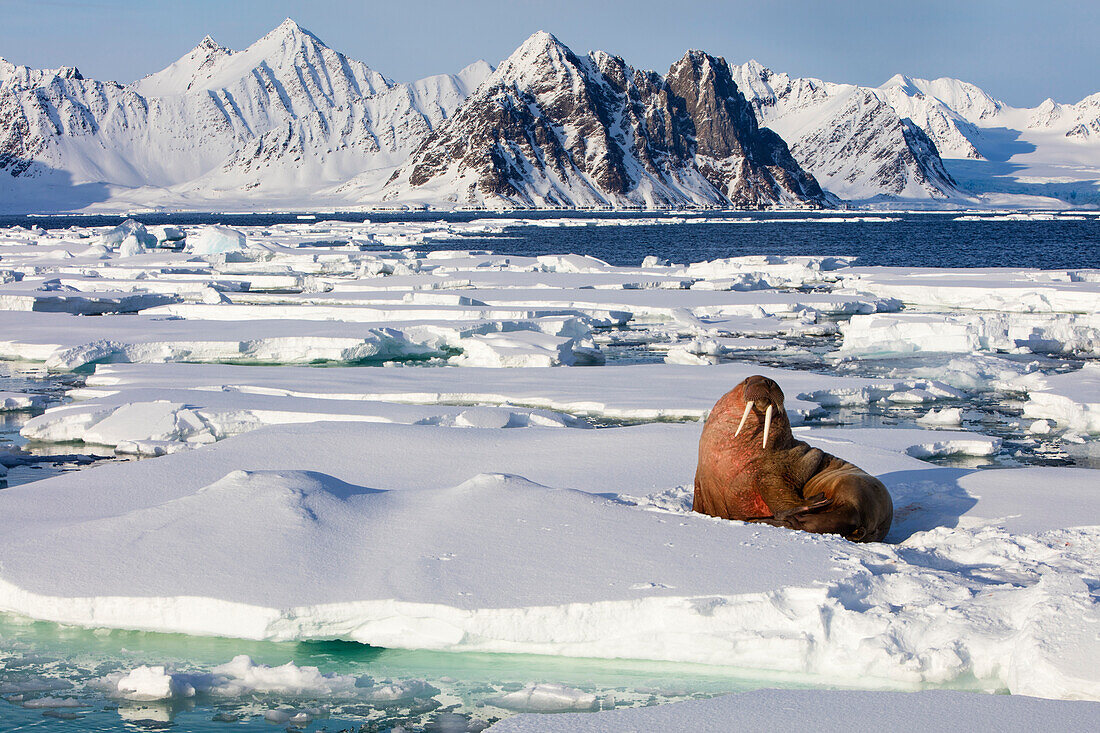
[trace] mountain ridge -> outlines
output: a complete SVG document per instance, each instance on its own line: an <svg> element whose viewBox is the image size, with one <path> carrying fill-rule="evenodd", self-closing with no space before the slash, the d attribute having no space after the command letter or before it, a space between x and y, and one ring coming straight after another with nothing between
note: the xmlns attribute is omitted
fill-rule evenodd
<svg viewBox="0 0 1100 733"><path fill-rule="evenodd" d="M458 72L401 84L329 47L289 18L244 50L225 49L209 35L168 67L126 85L84 78L75 66L39 71L0 59L0 206L13 210L114 210L140 207L203 210L229 205L248 207L324 206L693 207L822 206L844 199L860 204L938 206L999 205L1055 206L1100 204L1100 93L1069 105L1048 101L1032 109L1010 107L967 81L894 76L879 87L861 87L772 72L754 59L737 67L702 51L691 50L664 75L636 68L604 51L578 55L547 32L535 33L495 69L481 60ZM490 93L478 89L492 78L511 80ZM494 142L468 150L474 132Z"/></svg>
<svg viewBox="0 0 1100 733"><path fill-rule="evenodd" d="M457 113L433 132L386 184L388 199L415 198L423 191L429 201L442 187L455 203L470 205L649 207L756 205L778 203L821 206L828 202L813 179L800 170L777 135L759 130L746 102L732 85L725 63L700 52L690 52L664 77L629 67L621 58L597 51L581 58L548 32L535 33L498 67ZM690 66L694 73L686 82L677 79ZM720 86L724 77L730 89Z"/></svg>

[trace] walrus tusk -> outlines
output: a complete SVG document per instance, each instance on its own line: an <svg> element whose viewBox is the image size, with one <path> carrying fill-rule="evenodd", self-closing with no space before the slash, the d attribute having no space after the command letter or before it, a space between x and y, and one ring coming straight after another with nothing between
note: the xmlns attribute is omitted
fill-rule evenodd
<svg viewBox="0 0 1100 733"><path fill-rule="evenodd" d="M754 405L753 401L748 401L745 408L744 412L734 437L737 437L743 428L747 419L747 418L752 410Z"/></svg>
<svg viewBox="0 0 1100 733"><path fill-rule="evenodd" d="M764 431L762 447L763 449L767 449L768 438L770 430L773 405L769 404L766 409L764 424Z"/></svg>

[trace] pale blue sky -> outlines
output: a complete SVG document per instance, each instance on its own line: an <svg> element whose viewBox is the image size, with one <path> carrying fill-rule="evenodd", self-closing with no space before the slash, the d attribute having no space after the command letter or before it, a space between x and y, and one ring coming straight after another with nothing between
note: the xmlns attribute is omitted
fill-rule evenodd
<svg viewBox="0 0 1100 733"><path fill-rule="evenodd" d="M911 0L904 2L849 0L728 0L635 0L628 2L589 0L452 0L448 2L417 0L313 0L309 3L273 0L0 0L0 57L38 67L77 65L86 76L128 82L166 66L189 50L207 33L229 48L243 48L290 16L334 48L401 82L455 70L478 58L497 63L537 29L548 30L579 53L597 48L623 56L630 65L664 71L689 48L700 48L738 63L754 58L774 69L829 80L879 85L896 72L921 77L955 76L975 83L1012 105L1033 106L1048 96L1067 103L1100 89L1100 0Z"/></svg>

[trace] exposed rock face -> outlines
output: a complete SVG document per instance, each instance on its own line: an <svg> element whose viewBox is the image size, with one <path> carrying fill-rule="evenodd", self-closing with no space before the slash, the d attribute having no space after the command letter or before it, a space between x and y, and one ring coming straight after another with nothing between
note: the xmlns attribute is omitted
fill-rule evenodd
<svg viewBox="0 0 1100 733"><path fill-rule="evenodd" d="M508 58L454 116L434 131L389 181L389 196L399 198L448 190L457 202L547 206L616 206L749 205L783 203L824 204L826 200L816 182L797 165L780 136L759 127L750 107L735 85L725 61L694 50L674 65L666 77L628 67L621 58L598 52L580 58L548 33L537 33Z"/></svg>
<svg viewBox="0 0 1100 733"><path fill-rule="evenodd" d="M708 180L716 184L729 200L736 204L772 203L789 198L820 201L822 194L817 183L792 157L785 142L773 131L759 126L751 105L737 88L725 60L692 50L671 68L666 80L671 94L684 100L696 143L695 156Z"/></svg>

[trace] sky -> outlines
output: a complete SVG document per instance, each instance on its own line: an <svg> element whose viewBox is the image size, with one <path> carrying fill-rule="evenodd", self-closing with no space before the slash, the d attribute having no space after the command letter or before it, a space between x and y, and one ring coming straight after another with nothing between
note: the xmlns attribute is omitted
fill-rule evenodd
<svg viewBox="0 0 1100 733"><path fill-rule="evenodd" d="M548 30L579 54L595 48L622 56L631 66L664 71L688 49L699 48L738 64L753 58L776 71L877 87L895 73L927 78L950 76L970 81L1013 106L1034 106L1049 96L1060 102L1074 102L1100 89L1100 3L1096 0L874 0L726 0L631 0L432 0L312 0L308 2L269 0L0 0L0 57L38 68L77 66L86 77L128 82L163 68L193 48L207 33L228 48L243 49L290 16L330 46L399 82L456 71L479 57L496 64L536 30Z"/></svg>

